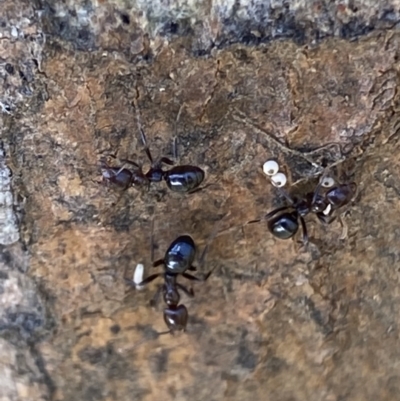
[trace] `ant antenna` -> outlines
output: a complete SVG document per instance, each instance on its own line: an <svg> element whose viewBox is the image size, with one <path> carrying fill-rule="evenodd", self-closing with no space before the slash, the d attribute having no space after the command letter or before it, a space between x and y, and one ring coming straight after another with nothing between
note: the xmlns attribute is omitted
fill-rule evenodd
<svg viewBox="0 0 400 401"><path fill-rule="evenodd" d="M161 332L157 332L158 337L159 336L167 334L173 334L173 331L172 330L168 330L168 331Z"/></svg>
<svg viewBox="0 0 400 401"><path fill-rule="evenodd" d="M178 159L178 124L182 111L185 106L185 104L182 104L179 109L175 122L174 132L173 149L173 156L176 162Z"/></svg>
<svg viewBox="0 0 400 401"><path fill-rule="evenodd" d="M270 178L271 177L267 177L269 180L272 186L276 188L281 195L287 200L290 205L294 205L295 204L295 200L290 196L288 192L286 192L283 188L276 186Z"/></svg>
<svg viewBox="0 0 400 401"><path fill-rule="evenodd" d="M173 157L175 161L176 163L178 159L178 139L176 135L173 140Z"/></svg>
<svg viewBox="0 0 400 401"><path fill-rule="evenodd" d="M152 218L151 225L150 242L150 246L151 262L153 265L154 259L154 218Z"/></svg>
<svg viewBox="0 0 400 401"><path fill-rule="evenodd" d="M276 187L277 188L279 193L288 201L290 205L294 205L295 203L294 199L284 190L282 188Z"/></svg>
<svg viewBox="0 0 400 401"><path fill-rule="evenodd" d="M151 164L155 163L153 161L153 160L152 156L150 152L149 145L148 147L147 141L145 136L144 131L142 127L139 127L139 130L141 135L141 139L144 146L144 149L148 158L149 158Z"/></svg>
<svg viewBox="0 0 400 401"><path fill-rule="evenodd" d="M286 199L288 203L292 206L295 204L295 200L290 196L288 192L287 192L281 187L284 186L286 183L286 176L284 177L285 179L285 181L281 184L278 185L278 183L273 181L274 174L272 177L270 174L266 174L266 177L269 181L272 186L276 188L281 195L282 196ZM267 163L266 161L265 165Z"/></svg>
<svg viewBox="0 0 400 401"><path fill-rule="evenodd" d="M141 137L141 140L143 144L145 152L150 161L150 162L153 166L153 160L146 138L141 121L140 111L139 110L139 106L137 100L139 97L139 92L137 89L137 94L135 98L133 99L133 103L135 110L136 117L138 129L140 133Z"/></svg>
<svg viewBox="0 0 400 401"><path fill-rule="evenodd" d="M319 194L321 187L323 186L324 180L327 177L329 169L331 168L327 167L326 167L323 172L319 180L319 182L315 190L314 189L314 194L312 200L312 204L315 204L317 198Z"/></svg>

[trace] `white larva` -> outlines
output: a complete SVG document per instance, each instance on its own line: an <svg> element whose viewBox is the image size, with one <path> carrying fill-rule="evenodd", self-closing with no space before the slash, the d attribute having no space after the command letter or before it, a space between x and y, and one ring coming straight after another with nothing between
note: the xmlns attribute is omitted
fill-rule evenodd
<svg viewBox="0 0 400 401"><path fill-rule="evenodd" d="M144 267L144 265L142 264L137 264L137 265L134 272L133 281L135 283L136 289L140 289L144 287L137 285L143 281Z"/></svg>
<svg viewBox="0 0 400 401"><path fill-rule="evenodd" d="M263 171L266 175L271 176L273 176L278 173L279 169L279 166L277 162L273 160L267 160L263 165Z"/></svg>
<svg viewBox="0 0 400 401"><path fill-rule="evenodd" d="M271 181L274 186L277 187L282 187L286 184L287 180L287 178L285 174L280 172L276 174L275 174L271 177Z"/></svg>
<svg viewBox="0 0 400 401"><path fill-rule="evenodd" d="M332 208L331 204L328 204L326 208L323 210L323 214L327 216L331 212L331 208Z"/></svg>

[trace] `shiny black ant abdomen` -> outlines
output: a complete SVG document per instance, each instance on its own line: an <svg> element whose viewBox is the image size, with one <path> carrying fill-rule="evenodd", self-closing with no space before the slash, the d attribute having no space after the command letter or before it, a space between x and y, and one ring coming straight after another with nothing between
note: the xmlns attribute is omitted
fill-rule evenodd
<svg viewBox="0 0 400 401"><path fill-rule="evenodd" d="M181 305L172 306L172 305L165 309L163 314L164 316L164 321L168 328L171 333L175 331L185 331L187 325L188 317L188 313L187 309L185 305L181 304Z"/></svg>

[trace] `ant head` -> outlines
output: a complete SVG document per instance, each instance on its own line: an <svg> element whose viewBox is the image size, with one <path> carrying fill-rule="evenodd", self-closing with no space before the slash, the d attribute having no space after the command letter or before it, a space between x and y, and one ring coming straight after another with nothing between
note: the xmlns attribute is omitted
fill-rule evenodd
<svg viewBox="0 0 400 401"><path fill-rule="evenodd" d="M327 192L326 197L327 201L336 209L343 206L348 203L349 203L356 193L357 189L357 185L353 182L354 183L340 185L331 189Z"/></svg>
<svg viewBox="0 0 400 401"><path fill-rule="evenodd" d="M299 226L298 220L299 214L297 211L290 213L285 213L281 214L274 218L268 221L268 227L270 232L276 237L282 239L289 239L297 233Z"/></svg>
<svg viewBox="0 0 400 401"><path fill-rule="evenodd" d="M179 304L180 298L179 292L178 292L176 288L169 287L164 290L164 302L170 307L175 307Z"/></svg>
<svg viewBox="0 0 400 401"><path fill-rule="evenodd" d="M188 313L187 308L183 305L179 305L177 306L171 306L165 309L164 310L164 320L167 326L171 333L178 331L185 331L188 319Z"/></svg>

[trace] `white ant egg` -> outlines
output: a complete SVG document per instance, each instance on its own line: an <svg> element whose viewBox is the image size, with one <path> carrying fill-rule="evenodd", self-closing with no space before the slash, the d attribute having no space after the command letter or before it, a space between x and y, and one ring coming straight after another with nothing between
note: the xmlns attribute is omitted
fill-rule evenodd
<svg viewBox="0 0 400 401"><path fill-rule="evenodd" d="M287 178L285 174L281 173L277 173L272 176L271 179L272 184L276 187L282 187L286 184L287 180Z"/></svg>
<svg viewBox="0 0 400 401"><path fill-rule="evenodd" d="M141 289L142 287L137 284L141 283L143 281L144 265L142 264L137 264L134 274L133 278L133 282L134 282L137 289Z"/></svg>
<svg viewBox="0 0 400 401"><path fill-rule="evenodd" d="M322 179L321 185L326 188L329 188L333 186L335 182L333 178L329 177L326 177Z"/></svg>
<svg viewBox="0 0 400 401"><path fill-rule="evenodd" d="M272 176L278 173L279 169L279 166L277 162L273 160L267 160L263 165L263 171L266 175L271 176Z"/></svg>

